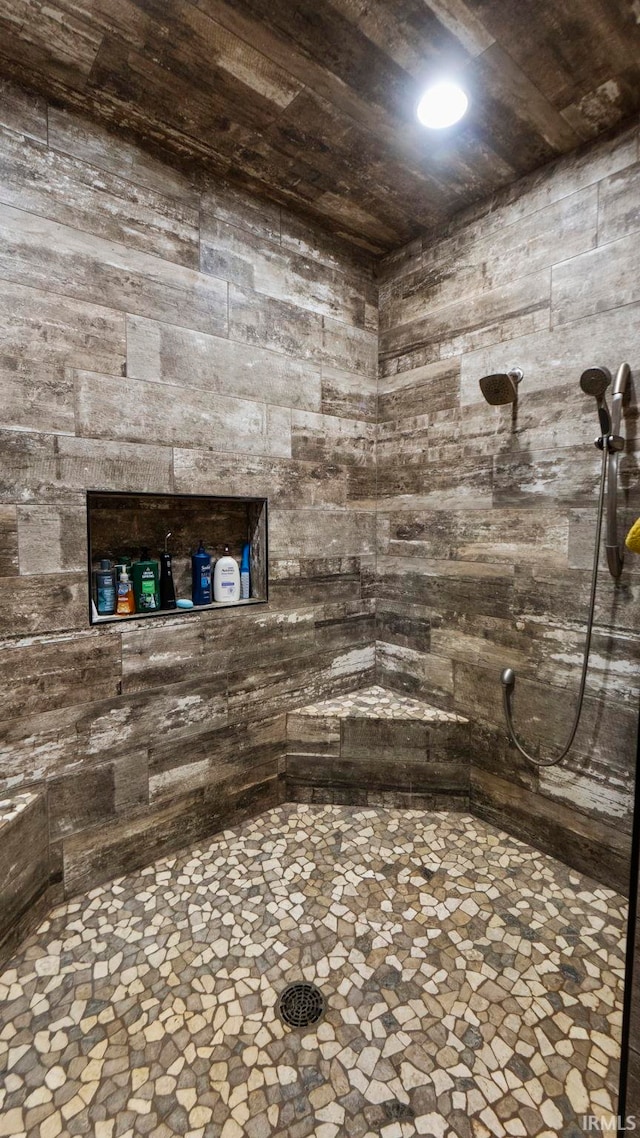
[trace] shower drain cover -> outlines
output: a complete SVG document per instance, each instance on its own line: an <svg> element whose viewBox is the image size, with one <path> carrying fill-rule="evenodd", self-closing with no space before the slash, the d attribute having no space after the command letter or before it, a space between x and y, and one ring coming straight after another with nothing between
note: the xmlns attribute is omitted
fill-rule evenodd
<svg viewBox="0 0 640 1138"><path fill-rule="evenodd" d="M281 994L278 1003L278 1013L283 1022L292 1027L303 1027L315 1024L322 1018L325 1010L325 999L321 992L314 984L306 982L291 983Z"/></svg>

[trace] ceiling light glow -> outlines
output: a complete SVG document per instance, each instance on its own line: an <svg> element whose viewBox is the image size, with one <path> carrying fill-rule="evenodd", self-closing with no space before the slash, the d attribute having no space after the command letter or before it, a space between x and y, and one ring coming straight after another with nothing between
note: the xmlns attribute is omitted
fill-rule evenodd
<svg viewBox="0 0 640 1138"><path fill-rule="evenodd" d="M457 84L450 81L442 81L430 87L422 96L417 107L417 117L422 124L433 129L441 129L451 126L462 118L468 108L468 98L464 91Z"/></svg>

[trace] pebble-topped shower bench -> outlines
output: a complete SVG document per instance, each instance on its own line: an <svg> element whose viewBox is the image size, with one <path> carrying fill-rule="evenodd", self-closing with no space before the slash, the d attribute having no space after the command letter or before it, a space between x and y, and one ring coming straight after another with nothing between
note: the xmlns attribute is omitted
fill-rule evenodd
<svg viewBox="0 0 640 1138"><path fill-rule="evenodd" d="M49 843L46 795L37 792L25 792L0 798L0 964L10 956L19 940L40 918L49 902Z"/></svg>
<svg viewBox="0 0 640 1138"><path fill-rule="evenodd" d="M302 707L287 714L286 794L290 801L448 809L467 809L469 801L469 722L461 716L435 708L422 701L375 686Z"/></svg>

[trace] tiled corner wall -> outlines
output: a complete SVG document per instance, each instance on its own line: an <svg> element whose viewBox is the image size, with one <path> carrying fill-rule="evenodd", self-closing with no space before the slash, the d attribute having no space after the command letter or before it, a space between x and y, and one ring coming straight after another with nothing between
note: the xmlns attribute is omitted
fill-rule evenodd
<svg viewBox="0 0 640 1138"><path fill-rule="evenodd" d="M373 264L279 209L219 184L198 185L88 122L5 85L0 90L0 378L2 425L0 441L0 790L47 789L54 875L73 892L277 801L288 709L377 681L473 719L471 795L475 811L620 888L626 885L637 696L639 574L630 557L619 586L602 573L585 721L570 761L538 776L506 746L497 674L505 662L519 669L516 724L528 743L562 739L574 694L584 632L598 462L594 405L577 387L581 368L598 361L614 368L624 356L640 376L640 290L638 286L638 139L635 130L548 168L459 219L442 236L417 242L382 263L379 405L376 412L377 294ZM271 604L261 611L157 619L153 624L87 627L84 493L88 489L268 495L270 504ZM518 412L487 406L477 392L479 375L513 365L526 371ZM636 483L634 392L626 410L623 486ZM637 491L628 490L624 521L640 512Z"/></svg>
<svg viewBox="0 0 640 1138"><path fill-rule="evenodd" d="M26 933L36 926L43 914L59 896L60 890L50 885L48 817L46 795L31 791L14 794L10 799L0 798L0 968Z"/></svg>
<svg viewBox="0 0 640 1138"><path fill-rule="evenodd" d="M587 613L600 455L592 444L598 431L594 400L581 393L578 377L588 365L630 363L635 382L623 414L627 448L622 461L622 529L640 514L637 448L637 395L640 385L640 168L636 128L540 171L452 223L445 233L420 240L385 260L380 285L380 358L377 540L378 681L463 713L493 732L493 745L473 753L471 800L474 811L621 889L627 888L640 670L640 560L630 554L618 585L603 568L599 584L592 658L583 719L571 756L561 765L537 774L505 741L499 673L506 663L517 669L515 720L521 739L547 756L563 744L575 703ZM517 408L488 406L479 392L479 377L514 366L525 370Z"/></svg>
<svg viewBox="0 0 640 1138"><path fill-rule="evenodd" d="M220 186L200 186L83 120L3 84L0 90L0 684L0 789L3 794L47 786L54 875L74 892L276 802L288 707L372 682L374 661L373 508L377 333L377 298L372 265L279 209ZM89 489L269 496L271 590L269 607L90 629L87 615L85 491Z"/></svg>

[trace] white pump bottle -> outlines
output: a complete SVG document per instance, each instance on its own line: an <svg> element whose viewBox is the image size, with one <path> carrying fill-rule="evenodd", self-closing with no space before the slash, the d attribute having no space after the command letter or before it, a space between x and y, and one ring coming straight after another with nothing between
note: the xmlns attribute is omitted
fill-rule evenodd
<svg viewBox="0 0 640 1138"><path fill-rule="evenodd" d="M225 546L224 555L215 563L213 585L214 601L218 603L232 603L240 599L240 570L237 562L229 553L229 548Z"/></svg>

